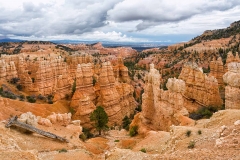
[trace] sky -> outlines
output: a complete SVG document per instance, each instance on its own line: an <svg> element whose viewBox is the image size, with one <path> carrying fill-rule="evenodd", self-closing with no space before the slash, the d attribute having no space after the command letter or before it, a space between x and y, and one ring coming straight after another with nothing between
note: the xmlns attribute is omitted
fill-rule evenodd
<svg viewBox="0 0 240 160"><path fill-rule="evenodd" d="M201 34L206 30L218 29L228 27L232 22L240 20L240 0L33 0L0 0L0 38L6 38L32 40L77 40L127 42L181 42L188 41L196 36Z"/></svg>

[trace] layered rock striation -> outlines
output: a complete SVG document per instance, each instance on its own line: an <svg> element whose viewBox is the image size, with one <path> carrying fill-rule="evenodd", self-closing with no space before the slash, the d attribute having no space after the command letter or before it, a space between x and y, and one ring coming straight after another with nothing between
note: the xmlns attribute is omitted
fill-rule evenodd
<svg viewBox="0 0 240 160"><path fill-rule="evenodd" d="M110 124L118 124L120 125L124 116L132 114L137 105L133 97L133 87L129 84L130 80L127 67L124 66L122 58L119 58L116 65L114 66L109 62L100 63L96 64L92 63L92 56L77 54L77 53L66 57L57 56L53 54L48 54L39 56L37 55L28 55L20 54L20 56L1 57L0 62L0 78L9 80L12 78L18 78L20 79L19 83L23 86L23 90L27 92L30 95L50 97L55 97L51 100L54 102L65 98L71 100L70 105L73 114L73 119L80 119L84 126L91 127L89 117L90 113L98 106L103 106L108 114L110 120Z"/></svg>
<svg viewBox="0 0 240 160"><path fill-rule="evenodd" d="M163 130L167 131L171 125L180 125L178 124L186 125L192 122L188 117L188 112L184 105L184 98L182 95L185 90L185 83L183 80L172 78L168 80L167 85L168 90L166 91L160 88L160 84L161 76L158 71L159 70L154 69L154 65L152 63L150 66L150 70L149 74L145 78L145 83L144 92L142 97L143 101L142 106L142 112L135 116L132 125L138 125L140 128L139 132L144 132L147 130Z"/></svg>
<svg viewBox="0 0 240 160"><path fill-rule="evenodd" d="M186 63L183 68L180 75L179 74L179 79L181 79L185 81L186 85L186 89L183 95L188 99L196 102L206 107L212 106L213 107L221 107L222 103L223 103L219 93L218 83L217 79L211 76L207 76L207 75L203 73L202 69L197 66L197 64L193 63Z"/></svg>
<svg viewBox="0 0 240 160"><path fill-rule="evenodd" d="M108 115L112 121L118 124L120 124L121 121L126 114L129 115L133 112L136 106L135 101L133 97L133 88L130 84L126 83L118 82L114 76L114 72L112 66L110 62L106 62L102 64L102 68L100 69L99 80L99 94L97 102L97 105L103 105Z"/></svg>
<svg viewBox="0 0 240 160"><path fill-rule="evenodd" d="M225 88L225 108L228 109L240 109L240 88L239 90L240 84L240 63L234 62L228 64L228 72L223 75L224 84L225 82L227 85Z"/></svg>
<svg viewBox="0 0 240 160"><path fill-rule="evenodd" d="M118 57L118 60L117 65L113 66L114 75L117 80L117 81L122 82L129 83L130 81L130 79L128 73L128 68L125 66L124 65L122 57Z"/></svg>
<svg viewBox="0 0 240 160"><path fill-rule="evenodd" d="M228 52L225 66L225 74L228 70L228 64L232 62L240 62L240 59L238 53L236 53L235 57L231 51L229 52Z"/></svg>
<svg viewBox="0 0 240 160"><path fill-rule="evenodd" d="M88 64L78 64L76 73L76 77L75 82L76 80L76 90L72 98L70 106L74 109L76 113L73 116L74 119L80 119L85 127L92 127L88 125L90 121L89 117L91 112L96 108L95 104L96 98L95 90L93 84L93 68L91 63L86 63Z"/></svg>
<svg viewBox="0 0 240 160"><path fill-rule="evenodd" d="M130 115L134 110L136 106L136 103L133 97L133 88L130 84L121 82L124 78L129 79L128 74L125 78L120 71L114 73L114 70L110 62L105 62L101 64L94 67L92 63L84 64L79 64L77 69L76 80L76 91L74 94L70 106L77 112L73 116L74 119L79 119L82 121L82 125L86 127L91 127L89 118L92 111L98 106L103 106L109 117L110 125L115 124L121 124L122 119L126 115ZM115 78L115 76L120 78Z"/></svg>
<svg viewBox="0 0 240 160"><path fill-rule="evenodd" d="M5 79L9 81L10 80L13 78L18 78L17 70L15 64L15 62L13 61L7 62L3 59L1 59L0 62L0 79Z"/></svg>
<svg viewBox="0 0 240 160"><path fill-rule="evenodd" d="M222 86L223 84L223 76L225 72L224 66L222 60L222 59L220 56L217 60L213 59L214 60L210 62L210 71L209 76L214 76L217 80L219 85Z"/></svg>

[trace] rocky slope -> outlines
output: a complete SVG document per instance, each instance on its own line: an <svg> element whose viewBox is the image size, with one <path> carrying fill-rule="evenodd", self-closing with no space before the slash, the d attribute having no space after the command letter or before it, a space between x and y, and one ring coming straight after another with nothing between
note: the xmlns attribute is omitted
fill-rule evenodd
<svg viewBox="0 0 240 160"><path fill-rule="evenodd" d="M135 139L135 145L132 146L131 149L123 149L115 148L109 151L106 156L108 160L119 159L144 159L149 160L156 159L184 159L188 160L193 159L201 159L199 160L208 159L236 159L236 160L240 158L238 153L239 147L239 122L240 124L239 110L223 110L225 111L220 111L214 114L212 118L208 120L204 120L196 121L196 124L193 126L170 126L170 132L157 131L159 132L150 131L144 139L140 140ZM145 153L141 152L140 150L147 152ZM188 137L187 132L190 133Z"/></svg>
<svg viewBox="0 0 240 160"><path fill-rule="evenodd" d="M171 45L167 48L162 48L143 51L143 52L138 54L135 62L138 65L135 65L144 69L149 69L149 65L153 62L156 68L162 70L162 76L166 84L168 78L173 77L178 77L184 64L189 61L197 63L199 67L202 67L205 73L209 73L209 68L212 67L212 71L211 75L215 76L219 81L219 85L222 86L223 82L220 77L225 73L222 73L221 68L217 69L220 64L220 58L218 64L212 65L217 62L210 62L214 59L221 57L224 67L224 71L226 74L227 59L233 62L234 57L230 57L227 55L231 51L233 56L237 55L238 52L240 52L240 37L239 26L240 22L238 21L233 23L228 27L224 29L213 30L211 31L206 31L201 35L194 38L188 42ZM216 73L216 70L219 70L219 73Z"/></svg>
<svg viewBox="0 0 240 160"><path fill-rule="evenodd" d="M144 138L140 136L130 137L125 130L113 130L109 131L105 138L99 137L90 139L83 143L74 133L77 129L71 129L67 126L63 126L56 123L51 127L39 125L36 127L67 138L71 142L67 143L64 143L40 136L36 134L24 134L13 128L9 129L4 127L4 120L0 124L0 159L10 160L11 159L49 159L67 159L72 160L81 158L84 159L106 159L110 160L117 159L145 159L149 160L156 159L184 159L188 160L193 159L239 159L239 140L240 136L239 131L240 123L239 110L232 110L230 109L217 112L209 119L205 119L197 121L191 126L171 126L169 132L161 131L149 131Z"/></svg>

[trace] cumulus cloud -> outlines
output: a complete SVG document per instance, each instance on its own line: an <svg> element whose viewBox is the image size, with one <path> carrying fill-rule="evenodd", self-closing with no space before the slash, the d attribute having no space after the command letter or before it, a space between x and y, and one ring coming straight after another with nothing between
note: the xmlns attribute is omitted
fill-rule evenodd
<svg viewBox="0 0 240 160"><path fill-rule="evenodd" d="M74 0L69 1L64 1L61 3L57 2L34 3L28 1L21 3L21 7L15 8L7 8L1 7L0 18L0 33L19 35L28 36L32 35L39 36L47 35L68 34L80 34L91 31L96 28L104 26L106 21L107 11L113 8L113 6L120 0L105 0L101 1L93 0L80 0L82 1Z"/></svg>
<svg viewBox="0 0 240 160"><path fill-rule="evenodd" d="M91 40L94 36L96 40L113 41L128 42L132 42L138 40L136 41L141 41L141 39L138 39L127 36L127 35L120 32L113 31L111 32L105 32L107 33L100 31L95 31L95 32L88 34L90 33L84 34L82 35L82 39L83 38L86 40Z"/></svg>
<svg viewBox="0 0 240 160"><path fill-rule="evenodd" d="M162 0L157 1L155 0L149 0L147 1L143 0L133 1L127 0L123 0L125 1L119 3L112 9L108 11L108 19L113 21L120 22L133 21L138 20L142 20L136 27L137 30L143 30L153 26L159 25L164 23L179 22L190 18L197 15L202 14L210 13L214 11L225 11L233 8L240 5L240 1L236 0L196 0L192 1L188 0L170 0L166 1Z"/></svg>
<svg viewBox="0 0 240 160"><path fill-rule="evenodd" d="M202 32L207 29L223 28L227 26L232 22L238 20L240 13L240 1L236 0L163 0L101 0L38 0L0 0L0 37L22 37L32 39L52 39L56 38L73 39L82 39L124 41L137 41L141 38L148 37L149 41L151 37L156 37L165 34L177 34L182 33L189 34Z"/></svg>
<svg viewBox="0 0 240 160"><path fill-rule="evenodd" d="M48 40L61 40L65 39L76 40L92 41L92 40L97 41L111 41L122 42L126 42L147 41L146 39L140 38L134 38L125 34L121 33L123 32L118 32L114 31L110 32L94 31L95 32L90 32L84 33L80 35L74 34L71 35L67 34L56 35L50 36L40 36L42 37L36 36L21 36L16 38L23 38L27 40L43 40L41 39ZM1 38L1 33L0 36Z"/></svg>

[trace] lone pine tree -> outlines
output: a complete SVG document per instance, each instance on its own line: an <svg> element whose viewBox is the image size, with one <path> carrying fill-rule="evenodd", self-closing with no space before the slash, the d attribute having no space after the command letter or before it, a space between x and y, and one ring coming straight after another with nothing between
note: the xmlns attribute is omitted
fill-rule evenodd
<svg viewBox="0 0 240 160"><path fill-rule="evenodd" d="M108 116L103 107L99 106L90 114L90 120L93 121L94 121L94 126L97 130L98 132L99 130L99 135L101 135L101 131L106 128L108 128L107 124L108 122Z"/></svg>

